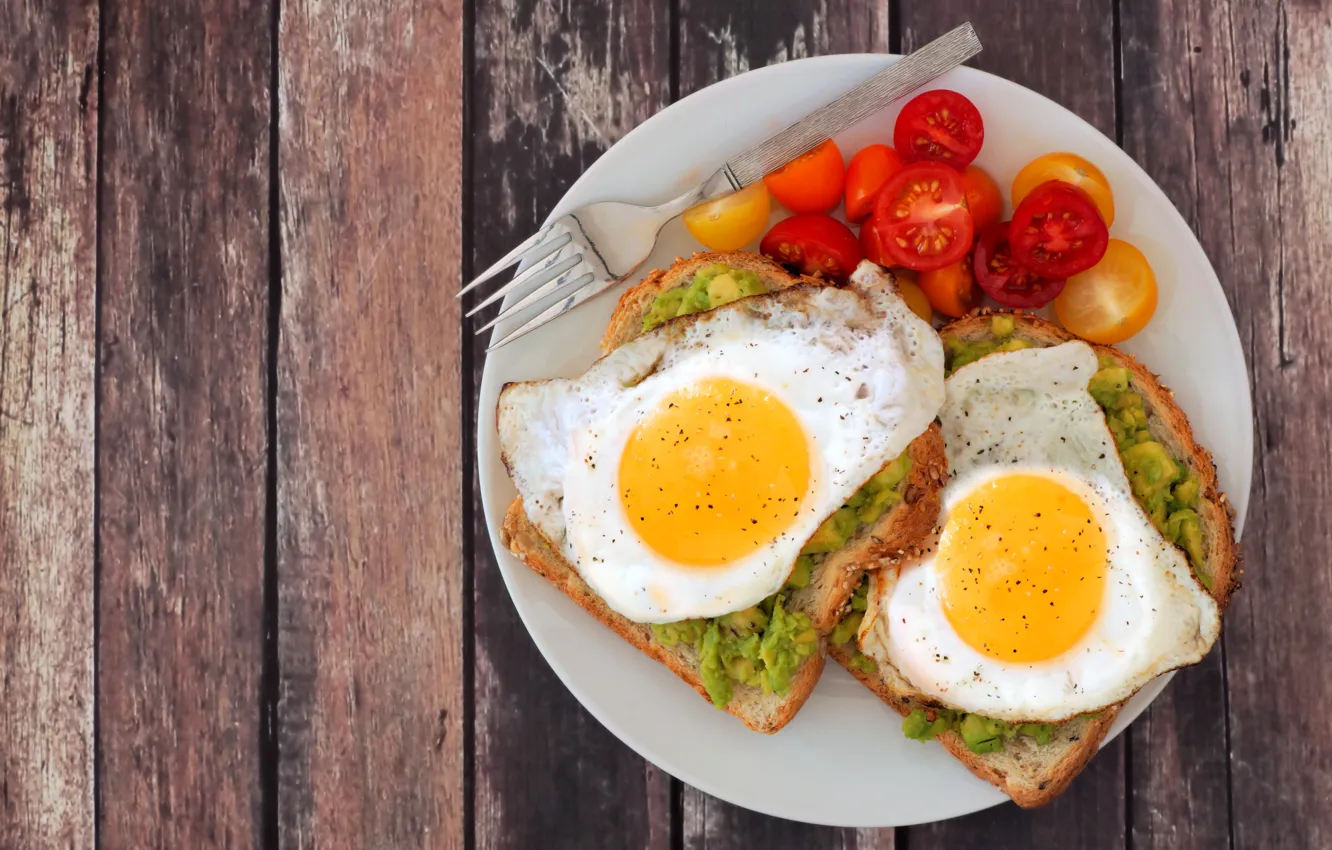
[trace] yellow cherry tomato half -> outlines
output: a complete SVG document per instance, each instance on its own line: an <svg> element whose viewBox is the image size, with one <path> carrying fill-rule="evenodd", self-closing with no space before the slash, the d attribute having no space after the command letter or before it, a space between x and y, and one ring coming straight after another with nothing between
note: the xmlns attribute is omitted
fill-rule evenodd
<svg viewBox="0 0 1332 850"><path fill-rule="evenodd" d="M713 251L736 251L757 239L766 229L771 207L769 193L761 180L741 190L694 206L682 214L685 225L694 238Z"/></svg>
<svg viewBox="0 0 1332 850"><path fill-rule="evenodd" d="M902 277L898 277L897 282L905 302L911 310L927 322L932 320L933 312L930 302L922 289L915 283Z"/></svg>
<svg viewBox="0 0 1332 850"><path fill-rule="evenodd" d="M1015 209L1036 187L1050 180L1058 180L1076 186L1090 197L1108 229L1113 223L1115 215L1113 195L1108 181L1102 172L1088 160L1071 153L1051 153L1036 158L1025 166L1014 179L1011 190L1011 198Z"/></svg>
<svg viewBox="0 0 1332 850"><path fill-rule="evenodd" d="M1089 341L1101 344L1116 344L1133 336L1146 326L1155 312L1158 296L1156 279L1148 261L1138 249L1123 240L1110 239L1104 257L1091 268L1068 279L1064 288L1054 300L1055 314L1067 330Z"/></svg>

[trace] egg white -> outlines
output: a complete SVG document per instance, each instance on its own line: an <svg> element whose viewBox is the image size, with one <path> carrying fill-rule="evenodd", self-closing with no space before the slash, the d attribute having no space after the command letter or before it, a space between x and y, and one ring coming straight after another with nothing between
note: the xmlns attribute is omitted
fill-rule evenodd
<svg viewBox="0 0 1332 850"><path fill-rule="evenodd" d="M793 290L718 308L685 323L671 323L610 353L581 377L510 385L501 396L498 419L502 451L529 517L612 609L636 622L664 622L716 616L753 605L782 588L802 547L818 526L866 481L928 427L943 400L943 349L934 330L905 306L890 279L875 268L858 270L850 291L830 287ZM682 566L659 555L638 537L624 512L618 485L619 461L633 429L670 394L712 378L727 378L766 389L791 409L807 438L811 485L794 521L778 538L749 555L715 567Z"/></svg>
<svg viewBox="0 0 1332 850"><path fill-rule="evenodd" d="M1201 660L1219 634L1219 607L1192 574L1185 554L1163 537L1137 503L1102 412L1085 387L1098 368L1096 354L1084 343L1073 342L1053 347L992 354L958 370L946 381L946 401L940 411L951 477L942 494L941 524L951 507L977 487L998 476L1024 472L1052 476L1081 496L1101 521L1108 549L1105 594L1094 624L1073 648L1051 659L1033 663L1005 663L975 650L953 630L943 610L933 550L896 574L886 570L874 585L871 611L862 623L861 646L875 660L892 665L917 691L955 708L1003 720L1056 722L1125 700L1158 674Z"/></svg>

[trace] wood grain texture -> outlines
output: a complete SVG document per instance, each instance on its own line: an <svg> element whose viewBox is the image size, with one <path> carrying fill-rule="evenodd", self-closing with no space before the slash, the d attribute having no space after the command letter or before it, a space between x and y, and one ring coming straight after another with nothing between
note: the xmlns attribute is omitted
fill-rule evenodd
<svg viewBox="0 0 1332 850"><path fill-rule="evenodd" d="M1328 344L1332 337L1332 301L1325 280L1332 257L1332 147L1327 109L1332 81L1326 58L1332 48L1332 11L1326 3L1162 2L1141 4L1147 25L1125 29L1125 143L1192 220L1236 314L1254 393L1256 466L1245 540L1245 581L1225 619L1223 686L1228 701L1200 704L1167 734L1185 763L1161 777L1160 787L1187 801L1187 814L1176 804L1174 823L1145 805L1147 818L1135 818L1134 833L1144 846L1214 846L1229 830L1235 847L1315 847L1332 845L1332 729L1316 707L1332 696L1332 629L1321 603L1332 590L1332 570L1325 555L1332 532L1324 507L1332 497L1323 421L1332 399ZM1230 793L1226 799L1197 774L1215 769L1220 740L1228 744ZM1229 800L1225 821L1204 809ZM1212 713L1228 708L1229 730ZM1153 21L1161 21L1166 36L1152 33ZM1159 787L1148 783L1139 794L1155 793ZM1174 143L1162 145L1163 128Z"/></svg>
<svg viewBox="0 0 1332 850"><path fill-rule="evenodd" d="M582 2L479 0L475 4L474 65L468 85L471 98L471 267L480 271L536 229L570 184L617 139L667 104L670 90L668 4L651 0L586 0ZM671 783L589 716L542 660L513 608L491 550L473 474L473 586L475 665L474 739L475 743L475 847L669 848L670 844ZM479 388L486 335L472 341L473 391ZM475 433L475 396L469 407L469 436ZM486 321L493 308L475 317Z"/></svg>
<svg viewBox="0 0 1332 850"><path fill-rule="evenodd" d="M972 64L1047 95L1113 138L1116 125L1113 10L1110 0L1080 0L1064 3L995 3L976 0L950 0L946 2L903 2L900 19L903 52L913 50L963 21L971 20L986 48ZM1125 843L1125 744L1122 736L1105 748L1064 794L1048 807L1029 813L1008 804L959 819L904 830L908 846L915 850L930 848L985 848L1058 846L1100 848L1122 847ZM1031 33L1040 32L1040 49L1033 50Z"/></svg>
<svg viewBox="0 0 1332 850"><path fill-rule="evenodd" d="M279 33L279 152L282 294L277 373L280 847L348 847L463 847L462 464L458 289L460 272L462 61L462 2L283 2Z"/></svg>
<svg viewBox="0 0 1332 850"><path fill-rule="evenodd" d="M265 385L269 275L269 7L266 2L162 3L103 2L104 72L101 238L100 463L99 757L100 843L106 847L251 847L260 843L259 690L263 635L263 566L266 447Z"/></svg>
<svg viewBox="0 0 1332 850"><path fill-rule="evenodd" d="M60 9L21 1L0 3L0 177L0 847L89 847L94 834L93 527L94 486L95 236L97 109L97 3L76 3Z"/></svg>
<svg viewBox="0 0 1332 850"><path fill-rule="evenodd" d="M1236 70L1230 67L1230 31L1224 4L1156 0L1121 5L1122 105L1123 147L1164 190L1200 238L1214 263L1232 251L1229 219L1214 202L1226 171L1227 102L1230 88L1239 88ZM1223 651L1219 644L1201 665L1183 670L1129 730L1129 827L1135 848L1214 848L1230 840L1230 774ZM1219 232L1216 225L1224 221L1228 230ZM1226 629L1233 623L1234 614L1226 617Z"/></svg>
<svg viewBox="0 0 1332 850"><path fill-rule="evenodd" d="M697 0L680 0L678 89L682 96L749 69L801 57L831 53L886 51L888 44L888 0L824 0L816 5L803 2L736 2L719 4ZM684 850L740 850L747 847L855 850L887 850L895 845L893 830L838 829L797 823L763 815L729 804L690 786L683 786L681 805Z"/></svg>

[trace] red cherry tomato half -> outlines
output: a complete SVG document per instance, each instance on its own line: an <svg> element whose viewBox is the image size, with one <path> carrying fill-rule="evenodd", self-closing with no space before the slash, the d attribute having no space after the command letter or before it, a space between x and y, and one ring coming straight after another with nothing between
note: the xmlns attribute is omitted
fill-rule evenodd
<svg viewBox="0 0 1332 850"><path fill-rule="evenodd" d="M875 198L884 185L903 168L903 161L894 149L882 144L873 144L857 152L847 167L845 186L845 206L847 219L853 223L861 222L872 213Z"/></svg>
<svg viewBox="0 0 1332 850"><path fill-rule="evenodd" d="M877 218L872 216L862 224L859 236L859 241L865 258L885 267L893 266L894 261L883 246L881 233L878 227Z"/></svg>
<svg viewBox="0 0 1332 850"><path fill-rule="evenodd" d="M845 281L863 257L862 249L856 237L845 224L823 214L803 214L788 218L776 224L763 238L760 244L760 253L803 274L813 276L818 275L837 281Z"/></svg>
<svg viewBox="0 0 1332 850"><path fill-rule="evenodd" d="M981 232L975 248L973 269L976 281L987 294L1001 305L1014 308L1040 308L1055 298L1064 287L1065 280L1044 278L1020 266L1013 260L1009 242L1009 221L990 225Z"/></svg>
<svg viewBox="0 0 1332 850"><path fill-rule="evenodd" d="M891 263L920 271L939 269L961 260L971 246L974 233L972 218L966 207L963 185L957 171L935 163L917 163L906 167L889 182L878 195L874 217L880 243Z"/></svg>
<svg viewBox="0 0 1332 850"><path fill-rule="evenodd" d="M1013 258L1020 265L1046 278L1066 278L1091 268L1104 256L1109 242L1108 230L1091 198L1083 191L1062 181L1052 180L1038 186L1020 203L1010 224L1009 239Z"/></svg>
<svg viewBox="0 0 1332 850"><path fill-rule="evenodd" d="M899 113L894 130L894 146L905 161L931 160L943 163L960 170L972 162L980 152L984 138L984 125L979 111L969 99L955 91L940 89L922 93L907 103Z"/></svg>

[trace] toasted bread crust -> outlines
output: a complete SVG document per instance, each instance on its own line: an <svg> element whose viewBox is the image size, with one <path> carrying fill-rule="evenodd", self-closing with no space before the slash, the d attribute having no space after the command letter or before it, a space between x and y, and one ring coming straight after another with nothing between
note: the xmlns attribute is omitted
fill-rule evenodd
<svg viewBox="0 0 1332 850"><path fill-rule="evenodd" d="M946 480L947 467L941 430L936 421L907 447L913 464L902 491L903 500L888 511L875 524L860 529L844 547L826 558L809 586L793 594L793 603L808 614L820 632L830 632L844 613L865 571L913 546L930 532L937 520L940 508L940 492Z"/></svg>
<svg viewBox="0 0 1332 850"><path fill-rule="evenodd" d="M501 529L501 540L520 560L603 624L641 651L666 666L710 703L710 698L699 674L692 647L667 647L656 640L649 625L631 621L612 610L578 575L575 569L557 552L528 519L520 498L516 498L507 510ZM781 696L764 694L760 689L738 684L734 686L735 695L724 709L755 731L771 734L779 730L791 720L811 694L825 663L824 652L820 651L806 660L795 672L789 692Z"/></svg>
<svg viewBox="0 0 1332 850"><path fill-rule="evenodd" d="M1165 444L1173 456L1185 463L1200 481L1200 514L1213 586L1209 591L1223 611L1239 585L1240 557L1230 521L1234 511L1218 487L1214 462L1210 454L1196 443L1189 422L1159 378L1129 354L1113 347L1088 343L1100 357L1107 357L1129 370L1131 387L1143 397L1152 435ZM1075 718L1056 727L1055 739L1043 747L1017 738L997 754L973 754L960 735L951 731L938 737L941 744L974 774L998 787L1026 809L1046 805L1062 792L1094 756L1121 708L1121 703L1102 710L1096 718ZM997 313L1012 314L1015 319L1015 336L1043 348L1079 338L1035 315L986 308L942 327L941 336L973 341L991 335L991 316ZM929 701L917 698L909 684L892 668L867 674L851 665L856 649L851 643L829 647L831 656L902 716L933 706Z"/></svg>
<svg viewBox="0 0 1332 850"><path fill-rule="evenodd" d="M642 320L660 293L692 283L696 273L706 266L719 263L734 269L754 271L772 292L800 283L827 286L830 282L820 278L792 274L776 263L758 254L742 252L694 253L690 258L681 258L668 268L653 271L622 295L613 313L600 346L604 355L642 334Z"/></svg>

